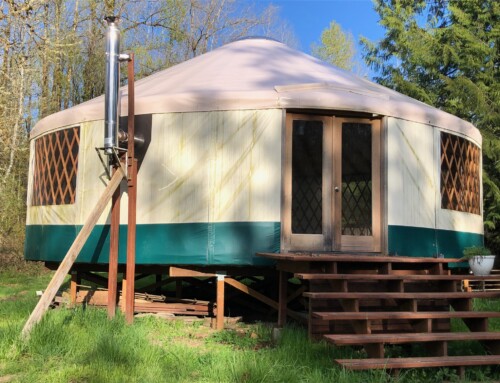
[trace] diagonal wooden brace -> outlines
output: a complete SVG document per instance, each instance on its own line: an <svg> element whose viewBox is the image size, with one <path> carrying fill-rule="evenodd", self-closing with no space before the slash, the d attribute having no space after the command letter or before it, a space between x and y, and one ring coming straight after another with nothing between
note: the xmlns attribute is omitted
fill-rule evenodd
<svg viewBox="0 0 500 383"><path fill-rule="evenodd" d="M40 321L43 315L49 307L66 276L69 272L81 250L86 242L102 213L106 207L116 189L118 188L123 178L122 172L115 172L109 183L71 246L48 285L38 303L26 323L22 331L22 337L27 339L34 325Z"/></svg>

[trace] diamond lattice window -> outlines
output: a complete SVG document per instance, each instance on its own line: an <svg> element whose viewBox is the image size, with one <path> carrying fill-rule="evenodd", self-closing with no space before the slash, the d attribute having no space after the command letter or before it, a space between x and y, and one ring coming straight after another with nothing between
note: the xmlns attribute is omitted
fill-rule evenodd
<svg viewBox="0 0 500 383"><path fill-rule="evenodd" d="M79 127L74 127L48 134L39 138L35 142L35 155L34 178L32 202L32 206L57 205L65 205L75 203L77 169L78 165L79 137Z"/></svg>
<svg viewBox="0 0 500 383"><path fill-rule="evenodd" d="M480 214L480 151L479 147L463 138L450 134L441 132L441 205L443 209L447 209L476 214Z"/></svg>

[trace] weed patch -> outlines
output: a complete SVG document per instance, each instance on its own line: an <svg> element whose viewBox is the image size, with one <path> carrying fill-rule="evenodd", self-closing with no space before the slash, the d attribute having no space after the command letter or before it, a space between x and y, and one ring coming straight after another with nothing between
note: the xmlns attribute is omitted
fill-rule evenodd
<svg viewBox="0 0 500 383"><path fill-rule="evenodd" d="M305 329L292 325L284 327L277 342L272 340L272 327L266 324L234 325L231 329L220 331L211 330L202 321L190 323L174 320L166 320L151 316L136 318L134 325L127 326L121 313L112 320L108 320L106 310L89 307L83 308L51 310L34 329L29 340L25 342L20 339L20 330L38 300L33 291L44 288L50 276L42 275L27 277L0 274L0 289L9 290L14 299L0 300L0 377L8 377L10 382L84 383L117 382L222 382L284 382L288 383L311 382L424 382L453 381L458 378L454 369L411 370L402 372L399 378L394 378L382 371L352 372L334 365L333 359L365 357L364 350L357 348L337 348L325 342L310 342ZM489 381L500 378L500 371L494 367L488 368L467 369L467 378L476 381ZM487 303L491 310L500 309L493 303ZM476 346L463 344L461 350ZM398 354L396 347L392 352Z"/></svg>

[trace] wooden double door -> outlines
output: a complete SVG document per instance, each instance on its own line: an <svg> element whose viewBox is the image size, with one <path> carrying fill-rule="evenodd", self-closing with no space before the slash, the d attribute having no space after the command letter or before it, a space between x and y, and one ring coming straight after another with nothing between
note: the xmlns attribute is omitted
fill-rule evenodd
<svg viewBox="0 0 500 383"><path fill-rule="evenodd" d="M287 114L285 138L285 158L283 183L283 247L285 251L355 251L378 252L381 248L381 193L380 170L380 119L349 118L330 116Z"/></svg>

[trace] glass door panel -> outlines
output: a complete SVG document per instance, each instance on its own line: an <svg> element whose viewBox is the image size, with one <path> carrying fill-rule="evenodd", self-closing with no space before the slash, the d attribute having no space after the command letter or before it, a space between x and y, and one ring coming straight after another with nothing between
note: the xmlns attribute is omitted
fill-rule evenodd
<svg viewBox="0 0 500 383"><path fill-rule="evenodd" d="M294 120L292 128L292 212L291 216L292 222L292 234L323 234L323 198L322 194L323 176L323 125L322 121L314 121Z"/></svg>
<svg viewBox="0 0 500 383"><path fill-rule="evenodd" d="M342 235L365 236L369 236L373 235L372 218L372 134L371 124L353 122L353 123L342 123L342 214L341 231Z"/></svg>

